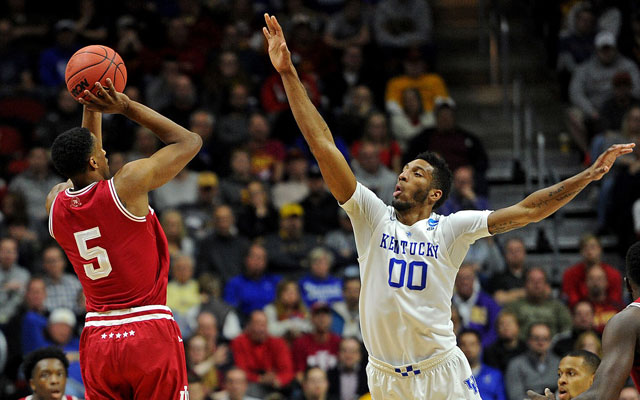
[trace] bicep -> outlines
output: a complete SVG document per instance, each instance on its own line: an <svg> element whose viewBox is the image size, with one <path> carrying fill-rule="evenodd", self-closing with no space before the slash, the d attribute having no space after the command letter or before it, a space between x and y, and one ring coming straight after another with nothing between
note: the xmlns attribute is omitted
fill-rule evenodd
<svg viewBox="0 0 640 400"><path fill-rule="evenodd" d="M342 204L351 198L356 188L356 179L351 169L343 155L335 145L332 143L324 146L314 151L314 155L318 163L324 180L334 197Z"/></svg>

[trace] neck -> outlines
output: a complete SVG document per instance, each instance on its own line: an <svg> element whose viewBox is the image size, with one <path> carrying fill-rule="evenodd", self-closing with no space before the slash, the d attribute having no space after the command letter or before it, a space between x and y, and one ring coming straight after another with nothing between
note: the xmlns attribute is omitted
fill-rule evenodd
<svg viewBox="0 0 640 400"><path fill-rule="evenodd" d="M504 343L505 343L505 347L511 349L517 347L518 341L517 335L516 337L515 337L511 339L506 339Z"/></svg>
<svg viewBox="0 0 640 400"><path fill-rule="evenodd" d="M432 212L432 205L425 205L427 206L415 207L402 211L396 210L397 220L406 225L412 225L421 220L428 218Z"/></svg>
<svg viewBox="0 0 640 400"><path fill-rule="evenodd" d="M80 190L88 186L93 183L104 179L98 175L92 172L78 177L72 178L73 188L74 191Z"/></svg>
<svg viewBox="0 0 640 400"><path fill-rule="evenodd" d="M600 265L600 260L589 260L585 261L586 268L592 267L598 265Z"/></svg>
<svg viewBox="0 0 640 400"><path fill-rule="evenodd" d="M326 342L329 338L329 333L327 332L315 332L314 335L317 341L322 342Z"/></svg>

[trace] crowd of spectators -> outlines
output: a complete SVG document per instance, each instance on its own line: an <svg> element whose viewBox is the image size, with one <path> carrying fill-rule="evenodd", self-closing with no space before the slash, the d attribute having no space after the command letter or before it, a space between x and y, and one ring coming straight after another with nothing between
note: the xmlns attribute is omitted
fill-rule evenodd
<svg viewBox="0 0 640 400"><path fill-rule="evenodd" d="M367 393L365 369L367 359L359 326L359 271L351 223L328 191L291 114L280 79L269 65L261 30L264 10L276 14L285 30L294 61L311 98L331 125L337 145L350 163L358 179L389 203L401 165L423 149L438 152L455 171L451 198L440 211L445 215L463 209L489 209L486 175L489 159L479 138L456 123L456 104L436 70L430 3L423 0L116 1L107 3L90 0L45 4L28 0L13 0L0 5L0 384L0 394L12 398L29 393L28 380L20 366L27 352L52 344L64 350L70 363L66 394L84 396L77 354L85 311L82 289L63 252L48 235L44 198L61 177L50 167L48 149L56 135L81 123L81 109L64 88L64 68L69 57L83 45L101 43L113 47L125 60L129 79L125 92L200 135L205 145L188 167L166 185L151 193L151 204L158 213L169 243L171 267L167 299L184 337L191 399L356 399ZM473 367L483 399L523 399L523 389L554 388L558 358L577 347L599 352L599 336L606 321L623 306L622 281L618 269L601 262L602 247L595 236L585 236L581 248L582 262L567 269L562 288L551 288L544 266L529 265L523 240L482 239L471 248L456 280L452 314L459 342ZM161 146L153 133L119 116L104 115L104 144L113 174L127 161L149 156ZM609 104L624 132L640 132L640 123L620 111L622 100ZM636 76L612 74L612 79L630 85ZM611 36L599 36L595 47L611 46ZM578 71L586 53L565 65ZM587 53L589 40L577 39Z"/></svg>

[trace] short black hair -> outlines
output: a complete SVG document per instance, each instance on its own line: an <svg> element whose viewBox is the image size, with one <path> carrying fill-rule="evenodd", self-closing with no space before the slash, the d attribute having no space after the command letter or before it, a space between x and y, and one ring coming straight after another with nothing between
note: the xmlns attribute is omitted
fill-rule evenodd
<svg viewBox="0 0 640 400"><path fill-rule="evenodd" d="M464 328L459 332L457 336L458 340L457 341L459 342L461 337L466 334L471 334L475 336L478 340L479 343L482 343L482 338L480 333L478 330L470 328Z"/></svg>
<svg viewBox="0 0 640 400"><path fill-rule="evenodd" d="M445 202L449 195L452 183L452 173L446 162L442 157L431 151L426 151L417 155L414 159L420 159L429 163L433 168L433 186L442 191L442 196L434 205L433 210L438 209Z"/></svg>
<svg viewBox="0 0 640 400"><path fill-rule="evenodd" d="M35 367L40 360L47 359L57 359L61 361L64 366L66 374L68 375L69 362L67 358L62 350L58 348L53 346L49 346L34 351L28 354L25 359L23 365L23 370L26 377L30 379L33 378L33 374Z"/></svg>
<svg viewBox="0 0 640 400"><path fill-rule="evenodd" d="M83 173L87 168L87 163L93 150L94 142L91 133L87 128L81 127L75 127L64 132L57 137L54 141L51 150L51 156L54 166L60 174L67 178L71 178Z"/></svg>
<svg viewBox="0 0 640 400"><path fill-rule="evenodd" d="M627 279L629 279L636 285L640 285L640 242L635 242L628 250L626 256L626 271Z"/></svg>
<svg viewBox="0 0 640 400"><path fill-rule="evenodd" d="M591 373L595 373L595 372L600 364L601 360L597 355L589 351L585 350L572 350L563 357L573 357L582 358L584 363L589 367Z"/></svg>

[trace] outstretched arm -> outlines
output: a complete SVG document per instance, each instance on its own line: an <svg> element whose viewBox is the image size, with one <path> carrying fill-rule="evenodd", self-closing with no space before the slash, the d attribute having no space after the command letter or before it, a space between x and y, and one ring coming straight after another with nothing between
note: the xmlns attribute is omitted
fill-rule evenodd
<svg viewBox="0 0 640 400"><path fill-rule="evenodd" d="M603 332L602 350L603 358L596 372L593 384L587 391L573 399L577 400L617 400L620 392L624 386L629 376L633 363L640 325L638 321L640 311L632 308L615 315L607 324ZM535 400L556 399L547 389L544 397L532 391L527 392L529 399Z"/></svg>
<svg viewBox="0 0 640 400"><path fill-rule="evenodd" d="M633 151L634 143L613 145L599 156L597 160L588 168L574 176L547 188L536 191L515 205L498 210L490 214L488 218L488 229L491 234L503 233L526 225L532 222L537 222L552 214L571 200L591 182L599 179L610 170L616 159L622 155L627 154Z"/></svg>
<svg viewBox="0 0 640 400"><path fill-rule="evenodd" d="M86 128L95 135L99 143L102 149L102 113L96 111L92 111L88 109L86 105L84 105L83 110L82 127Z"/></svg>
<svg viewBox="0 0 640 400"><path fill-rule="evenodd" d="M118 195L130 211L138 215L146 215L148 208L148 192L163 185L177 175L198 152L202 144L200 136L184 128L142 104L131 100L123 93L117 92L112 82L108 79L108 88L104 88L97 82L101 95L100 99L87 90L84 97L90 100L79 100L90 111L95 111L103 113L120 113L141 125L153 131L155 135L167 145L149 157L131 162L122 167L113 179Z"/></svg>
<svg viewBox="0 0 640 400"><path fill-rule="evenodd" d="M266 27L263 28L263 32L268 42L269 55L273 65L280 75L295 119L319 166L324 180L335 198L341 203L346 202L354 193L356 186L356 179L347 162L336 146L328 126L309 98L305 89L299 78L291 60L291 56L286 44L282 30L275 16L265 15Z"/></svg>

